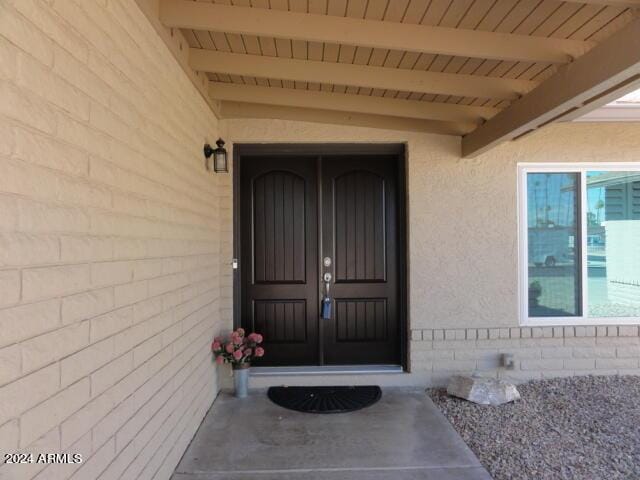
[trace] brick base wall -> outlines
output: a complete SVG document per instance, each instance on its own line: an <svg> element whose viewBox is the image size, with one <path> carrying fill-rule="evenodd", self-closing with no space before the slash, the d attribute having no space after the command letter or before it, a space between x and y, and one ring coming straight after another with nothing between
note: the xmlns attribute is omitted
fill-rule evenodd
<svg viewBox="0 0 640 480"><path fill-rule="evenodd" d="M433 329L411 330L410 359L412 372L430 374L434 385L444 385L452 374L469 374L475 372L521 382L526 380L576 375L640 374L640 332L638 326L614 326L528 327L507 328ZM502 353L513 354L516 368L510 370L503 369L500 362Z"/></svg>
<svg viewBox="0 0 640 480"><path fill-rule="evenodd" d="M208 348L213 333L231 324L231 271L222 259L231 257L231 175L211 175L204 170L203 143L217 139L218 121L133 0L8 0L0 2L0 452L82 453L82 465L0 465L0 478L50 480L63 479L168 478L217 392L216 371Z"/></svg>

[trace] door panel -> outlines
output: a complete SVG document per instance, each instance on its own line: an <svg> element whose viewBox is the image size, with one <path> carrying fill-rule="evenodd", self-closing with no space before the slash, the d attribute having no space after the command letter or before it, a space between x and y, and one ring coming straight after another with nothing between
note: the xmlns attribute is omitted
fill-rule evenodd
<svg viewBox="0 0 640 480"><path fill-rule="evenodd" d="M253 180L254 244L254 254L255 258L253 276L255 283L261 284L282 283L305 283L306 277L305 267L306 263L305 201L306 183L304 178L292 172L275 170L262 174ZM315 185L311 184L311 189L315 192Z"/></svg>
<svg viewBox="0 0 640 480"><path fill-rule="evenodd" d="M361 170L348 172L334 179L333 206L332 213L334 217L335 265L335 282L372 282L385 280L386 253L385 248L385 179L371 172Z"/></svg>
<svg viewBox="0 0 640 480"><path fill-rule="evenodd" d="M333 265L322 270L333 274L334 281L331 287L331 296L334 301L334 314L330 320L320 320L323 343L323 360L325 364L400 363L399 332L398 276L397 171L396 157L388 156L350 156L322 157L322 256L333 258Z"/></svg>
<svg viewBox="0 0 640 480"><path fill-rule="evenodd" d="M317 364L318 358L317 227L317 177L315 157L261 157L243 157L241 177L242 187L241 210L242 286L242 323L248 330L263 333L267 355L261 363L272 365L294 365Z"/></svg>
<svg viewBox="0 0 640 480"><path fill-rule="evenodd" d="M336 315L336 338L338 342L353 341L382 341L386 340L388 334L387 301L383 298L361 299L343 299L335 299Z"/></svg>
<svg viewBox="0 0 640 480"><path fill-rule="evenodd" d="M254 300L253 304L254 308L253 317L255 324L255 330L262 333L269 343L306 343L309 339L307 333L307 316L306 312L307 304L306 300L303 299L299 300Z"/></svg>

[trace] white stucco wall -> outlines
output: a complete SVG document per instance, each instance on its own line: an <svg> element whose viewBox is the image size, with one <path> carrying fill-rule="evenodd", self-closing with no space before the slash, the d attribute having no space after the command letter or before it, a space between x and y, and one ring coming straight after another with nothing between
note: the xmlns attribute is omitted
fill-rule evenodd
<svg viewBox="0 0 640 480"><path fill-rule="evenodd" d="M564 124L550 127L527 138L501 146L475 159L460 159L459 140L454 137L386 131L375 129L272 120L225 120L223 126L227 140L234 143L253 142L402 142L408 145L408 206L411 324L412 328L514 327L518 325L517 274L517 180L516 166L518 162L621 161L640 161L640 124Z"/></svg>

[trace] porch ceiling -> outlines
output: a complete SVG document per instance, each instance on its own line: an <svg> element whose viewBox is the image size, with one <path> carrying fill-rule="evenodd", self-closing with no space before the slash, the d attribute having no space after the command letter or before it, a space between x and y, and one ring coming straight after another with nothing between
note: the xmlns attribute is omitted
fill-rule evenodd
<svg viewBox="0 0 640 480"><path fill-rule="evenodd" d="M296 115L312 117L312 111L353 112L352 123L366 123L367 116L375 116L376 124L407 124L407 119L416 119L416 131L433 123L433 131L462 135L475 133L464 152L471 157L496 143L523 134L501 124L501 135L482 135L498 113L513 110L532 90L562 73L567 66L598 45L604 46L622 30L639 25L638 14L640 0L191 0L160 0L160 21L170 28L180 28L189 45L190 68L207 74L211 82L210 95L222 101L221 116L248 116L251 110L264 112L264 105L273 105L281 117L296 109L313 109ZM628 88L639 71L640 62L632 52L624 52L627 76L607 85L607 94ZM601 77L588 85L590 97L602 95ZM548 117L536 124L537 116L526 121L529 130L548 122ZM568 110L583 109L585 97L575 106L568 98ZM619 74L614 67L606 76ZM527 115L516 108L516 117ZM548 105L548 112L559 105ZM640 33L640 25L632 33Z"/></svg>

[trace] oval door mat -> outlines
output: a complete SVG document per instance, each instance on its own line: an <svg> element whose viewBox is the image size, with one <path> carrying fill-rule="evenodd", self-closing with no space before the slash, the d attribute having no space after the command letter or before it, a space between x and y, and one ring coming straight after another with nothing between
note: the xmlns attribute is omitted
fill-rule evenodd
<svg viewBox="0 0 640 480"><path fill-rule="evenodd" d="M282 386L280 387L270 387L268 391L268 398L278 405L288 409L310 413L343 413L358 410L369 406L377 402L381 397L382 393L380 387L376 386L320 386L308 387L296 386L290 387Z"/></svg>

